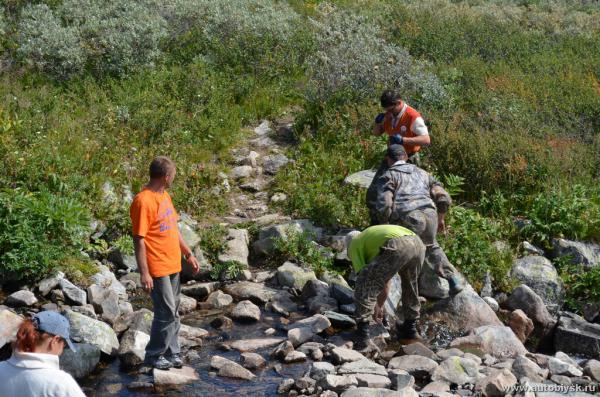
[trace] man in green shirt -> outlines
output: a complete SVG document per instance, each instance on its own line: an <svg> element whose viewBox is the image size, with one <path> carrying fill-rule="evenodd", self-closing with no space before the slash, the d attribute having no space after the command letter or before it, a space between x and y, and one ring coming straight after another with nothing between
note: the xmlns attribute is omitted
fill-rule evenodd
<svg viewBox="0 0 600 397"><path fill-rule="evenodd" d="M399 333L400 339L414 339L420 337L415 325L420 314L420 308L418 288L418 277L425 255L425 246L417 235L409 229L396 225L374 225L361 232L354 232L349 234L348 255L358 276L356 281L355 296L357 328L356 348L360 350L370 345L369 324L371 315L378 322L383 318L384 306L390 289L392 276L399 273L402 283L402 309L404 316L404 323Z"/></svg>

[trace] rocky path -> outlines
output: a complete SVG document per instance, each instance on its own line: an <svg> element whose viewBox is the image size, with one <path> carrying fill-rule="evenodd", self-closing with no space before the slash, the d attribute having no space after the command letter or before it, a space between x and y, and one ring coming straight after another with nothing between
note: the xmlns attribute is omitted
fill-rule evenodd
<svg viewBox="0 0 600 397"><path fill-rule="evenodd" d="M183 285L180 312L183 317L180 338L186 364L181 370L153 371L142 366L152 318L146 295L141 290L134 258L114 251L85 288L72 283L60 273L35 285L9 294L0 308L0 353L6 358L22 313L56 309L68 317L79 352L66 351L61 358L61 366L78 378L89 396L161 395L167 387L176 387L169 395L214 396L242 395L379 396L559 396L585 397L600 393L600 323L600 314L591 307L584 318L561 311L563 290L555 269L539 249L524 245L524 256L514 261L513 275L523 283L509 295L496 293L490 280L479 295L469 286L456 296L448 297L446 285L426 276L420 280L423 308L420 324L425 340L405 345L394 341L394 318L390 317L390 329L374 325L372 331L380 351L358 352L349 337L355 324L351 316L354 310L352 288L343 277L327 272L318 275L302 264L286 262L273 269L257 268L253 260L272 251L274 237L286 238L289 228L313 233L317 245L329 246L339 265L345 262L345 230L333 231L323 229L307 220L292 220L269 210L269 203L286 198L267 192L276 173L290 161L284 154L292 119L276 123L271 129L266 122L256 127L247 145L232 152L233 162L219 189L229 190L232 212L217 221L229 227L225 249L218 258L218 263L239 262L247 269L234 279L210 280L211 263L203 259L203 272ZM202 257L198 230L207 226L183 214L179 227L185 239L198 257ZM391 317L401 292L397 279L386 309ZM253 221L260 231L253 242L248 231L233 226ZM581 244L560 239L556 246L571 250ZM598 252L588 246L582 255Z"/></svg>

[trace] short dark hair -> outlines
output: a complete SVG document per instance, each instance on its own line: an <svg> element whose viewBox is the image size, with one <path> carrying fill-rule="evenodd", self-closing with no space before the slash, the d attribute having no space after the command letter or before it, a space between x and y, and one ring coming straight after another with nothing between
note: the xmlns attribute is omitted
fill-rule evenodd
<svg viewBox="0 0 600 397"><path fill-rule="evenodd" d="M175 163L169 158L165 156L156 156L152 161L150 165L149 170L150 178L158 178L166 176L170 171L175 169Z"/></svg>
<svg viewBox="0 0 600 397"><path fill-rule="evenodd" d="M380 98L380 102L382 107L385 108L395 105L401 100L401 98L398 92L391 90L387 90L382 93L382 94Z"/></svg>
<svg viewBox="0 0 600 397"><path fill-rule="evenodd" d="M396 144L392 145L390 145L387 150L386 155L394 161L404 160L408 157L407 153L405 149L402 145Z"/></svg>

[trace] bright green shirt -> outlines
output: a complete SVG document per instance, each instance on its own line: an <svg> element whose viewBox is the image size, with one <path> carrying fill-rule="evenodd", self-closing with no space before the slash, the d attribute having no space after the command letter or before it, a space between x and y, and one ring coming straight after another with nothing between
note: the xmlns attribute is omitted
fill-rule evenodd
<svg viewBox="0 0 600 397"><path fill-rule="evenodd" d="M379 254L381 247L390 239L398 237L415 235L415 233L408 229L401 226L393 225L375 225L366 229L352 240L348 249L348 256L352 262L354 268L357 274Z"/></svg>

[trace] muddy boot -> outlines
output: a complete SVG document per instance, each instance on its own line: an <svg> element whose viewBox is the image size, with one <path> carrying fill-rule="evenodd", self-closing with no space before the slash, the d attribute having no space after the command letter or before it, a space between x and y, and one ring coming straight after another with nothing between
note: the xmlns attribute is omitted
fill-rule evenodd
<svg viewBox="0 0 600 397"><path fill-rule="evenodd" d="M457 275L453 275L447 278L447 279L449 286L449 295L452 296L457 294L461 292L464 288L464 286L462 280Z"/></svg>
<svg viewBox="0 0 600 397"><path fill-rule="evenodd" d="M418 340L422 339L417 329L417 320L405 320L401 327L398 330L398 340Z"/></svg>

